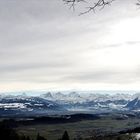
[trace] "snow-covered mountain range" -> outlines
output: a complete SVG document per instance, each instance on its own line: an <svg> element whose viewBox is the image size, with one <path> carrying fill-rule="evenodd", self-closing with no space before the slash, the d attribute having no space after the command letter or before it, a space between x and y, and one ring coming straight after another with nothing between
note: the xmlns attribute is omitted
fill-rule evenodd
<svg viewBox="0 0 140 140"><path fill-rule="evenodd" d="M140 93L130 94L122 93L110 94L104 93L106 94L94 93L84 93L84 94L77 92L73 91L73 92L66 93L60 92L52 92L54 93L48 92L35 96L29 96L29 95L25 93L17 95L2 95L1 93L0 100L0 115L3 116L8 114L9 115L13 114L13 115L17 114L32 115L46 114L53 113L52 112L56 114L59 112L63 113L64 112L75 112L80 111L85 112L83 111L95 112L93 113L98 112L98 113L103 112L124 111L140 111Z"/></svg>

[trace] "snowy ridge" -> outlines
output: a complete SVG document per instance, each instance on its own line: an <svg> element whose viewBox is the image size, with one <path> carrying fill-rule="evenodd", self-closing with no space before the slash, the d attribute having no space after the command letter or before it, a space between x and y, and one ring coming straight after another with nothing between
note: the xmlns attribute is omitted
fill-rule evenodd
<svg viewBox="0 0 140 140"><path fill-rule="evenodd" d="M103 94L97 93L88 92L88 94L84 93L72 91L68 93L58 92L48 92L35 96L29 96L25 93L17 95L1 95L0 98L0 115L12 113L21 114L19 113L27 112L33 114L38 114L47 113L51 111L55 112L62 111L60 112L71 111L83 111L98 112L98 113L102 112L125 111L129 110L128 111L132 110L136 111L140 110L140 93L132 94L121 93L111 94L107 93Z"/></svg>
<svg viewBox="0 0 140 140"><path fill-rule="evenodd" d="M101 101L99 102L104 101L102 102L109 100L113 101L118 100L131 100L132 96L130 94L118 93L114 94L116 95L106 94L91 93L83 94L75 92L71 92L67 94L65 94L60 92L54 93L48 92L39 96L46 99L55 100L53 101L58 100L73 101L73 102L78 101L76 102L87 101L93 101L97 102Z"/></svg>

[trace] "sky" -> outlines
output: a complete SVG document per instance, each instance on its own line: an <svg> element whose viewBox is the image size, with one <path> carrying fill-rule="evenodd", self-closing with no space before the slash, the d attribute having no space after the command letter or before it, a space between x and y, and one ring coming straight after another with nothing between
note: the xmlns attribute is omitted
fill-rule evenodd
<svg viewBox="0 0 140 140"><path fill-rule="evenodd" d="M71 9L61 0L0 0L0 91L32 90L47 90L51 89L58 90L74 89L85 90L140 90L140 11L136 5L135 6L136 1L128 0L117 0L113 2L111 6L108 6L101 10L83 15L79 16L80 12L85 10L83 5L76 5L75 12Z"/></svg>

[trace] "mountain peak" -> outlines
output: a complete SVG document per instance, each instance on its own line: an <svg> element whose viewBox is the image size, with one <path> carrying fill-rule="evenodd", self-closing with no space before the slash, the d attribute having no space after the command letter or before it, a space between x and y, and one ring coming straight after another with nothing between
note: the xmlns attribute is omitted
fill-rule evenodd
<svg viewBox="0 0 140 140"><path fill-rule="evenodd" d="M81 96L77 93L75 92L71 92L67 95L70 97L79 97Z"/></svg>
<svg viewBox="0 0 140 140"><path fill-rule="evenodd" d="M139 109L140 107L140 101L138 97L136 97L136 98L129 102L126 106L127 108L134 109Z"/></svg>
<svg viewBox="0 0 140 140"><path fill-rule="evenodd" d="M48 92L46 93L41 95L41 97L46 98L53 98L52 94L50 93L52 92Z"/></svg>

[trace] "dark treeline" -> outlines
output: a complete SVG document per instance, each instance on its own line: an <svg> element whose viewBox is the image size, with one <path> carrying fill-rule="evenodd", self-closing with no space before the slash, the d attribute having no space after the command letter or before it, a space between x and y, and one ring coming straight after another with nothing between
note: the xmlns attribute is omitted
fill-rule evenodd
<svg viewBox="0 0 140 140"><path fill-rule="evenodd" d="M24 119L19 122L16 122L18 126L19 125L33 125L38 123L41 124L45 124L43 123L50 124L54 124L69 123L78 122L84 120L93 120L100 119L99 115L91 114L74 114L70 115L66 115L56 116L51 117L53 116L38 117L31 117L31 119L29 120Z"/></svg>

